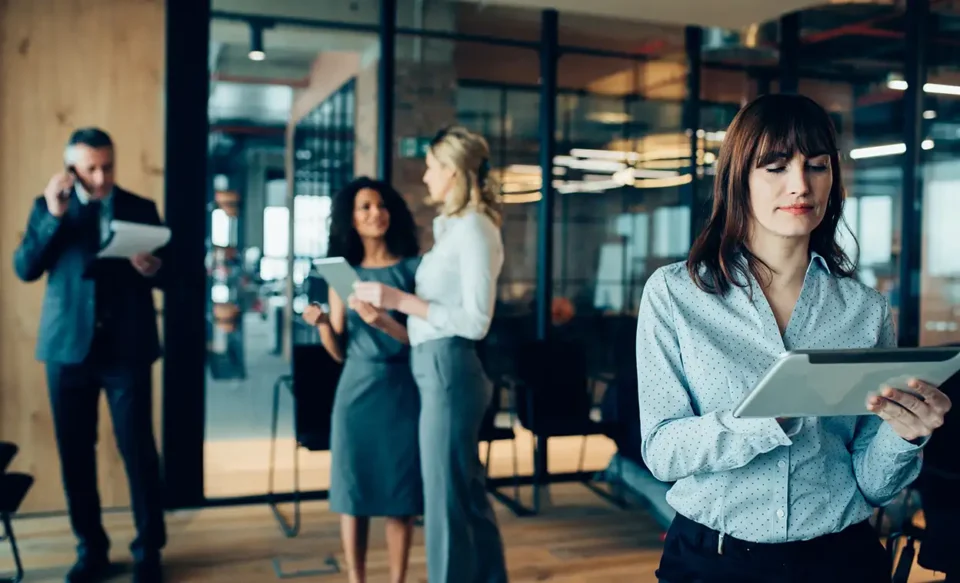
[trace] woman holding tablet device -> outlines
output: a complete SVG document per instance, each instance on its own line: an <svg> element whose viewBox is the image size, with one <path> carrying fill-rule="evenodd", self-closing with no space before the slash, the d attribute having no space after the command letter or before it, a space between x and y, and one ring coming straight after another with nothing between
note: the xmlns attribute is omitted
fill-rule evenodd
<svg viewBox="0 0 960 583"><path fill-rule="evenodd" d="M355 286L355 296L380 308L397 310L410 316L408 326L412 352L412 367L421 395L420 445L425 499L425 532L429 583L500 583L508 581L502 542L495 516L488 500L477 449L480 425L493 393L476 352L475 343L486 337L494 312L497 281L503 262L498 189L489 175L489 148L484 138L460 127L441 131L431 143L426 159L427 168L423 178L432 200L442 208L434 224L435 245L424 257L416 275L416 294L382 284L361 282Z"/></svg>
<svg viewBox="0 0 960 583"><path fill-rule="evenodd" d="M728 128L718 157L711 217L685 262L659 268L646 283L640 307L637 336L637 362L643 458L655 478L674 483L666 499L679 513L668 531L658 576L663 583L814 581L890 582L890 562L868 521L875 507L887 503L919 474L921 447L952 405L938 388L921 382L910 384L925 400L891 389L867 402L874 416L780 419L735 419L731 411L780 354L788 350L895 347L896 341L889 305L880 294L852 278L855 268L836 240L844 202L838 146L831 119L823 108L803 95L765 95L744 106Z"/></svg>
<svg viewBox="0 0 960 583"><path fill-rule="evenodd" d="M418 437L419 397L409 364L409 348L404 314L381 310L352 297L348 299L349 310L331 285L329 289L329 314L316 303L304 310L303 319L318 328L323 345L333 358L344 363L335 396L332 416L330 510L341 514L341 532L350 583L365 582L365 560L370 516L385 516L391 583L401 583L405 578L413 527L413 518L423 513ZM332 203L328 255L345 258L362 280L382 282L406 290L413 290L419 252L414 218L400 195L387 184L360 177L334 196Z"/></svg>

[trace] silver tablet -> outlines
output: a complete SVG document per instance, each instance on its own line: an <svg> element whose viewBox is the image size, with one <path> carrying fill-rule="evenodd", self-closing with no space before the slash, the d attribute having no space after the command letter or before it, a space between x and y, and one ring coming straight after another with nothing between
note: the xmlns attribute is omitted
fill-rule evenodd
<svg viewBox="0 0 960 583"><path fill-rule="evenodd" d="M360 281L358 274L350 264L342 257L330 257L332 258L317 259L313 261L313 266L316 271L340 297L345 304L347 299L353 292L353 287L356 282Z"/></svg>
<svg viewBox="0 0 960 583"><path fill-rule="evenodd" d="M912 377L936 385L941 385L960 370L960 347L931 347L925 348L839 350L800 350L787 352L777 360L735 409L733 415L738 418L752 418L863 415L872 413L866 407L867 398L887 386L910 392L906 385Z"/></svg>

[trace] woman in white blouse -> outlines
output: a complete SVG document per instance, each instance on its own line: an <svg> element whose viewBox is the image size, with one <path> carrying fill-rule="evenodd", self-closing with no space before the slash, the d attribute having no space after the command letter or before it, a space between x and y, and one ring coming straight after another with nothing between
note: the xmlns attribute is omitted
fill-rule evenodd
<svg viewBox="0 0 960 583"><path fill-rule="evenodd" d="M476 343L486 336L494 313L496 284L503 262L498 190L489 174L489 148L484 138L457 126L440 132L430 145L423 179L432 200L442 208L434 224L435 246L424 257L416 274L416 295L374 282L357 283L355 297L382 309L397 310L408 315L408 333L412 351L412 369L421 394L420 449L425 505L425 533L429 582L434 583L498 583L507 581L502 539L486 493L483 470L478 457L479 428L493 392L476 352Z"/></svg>

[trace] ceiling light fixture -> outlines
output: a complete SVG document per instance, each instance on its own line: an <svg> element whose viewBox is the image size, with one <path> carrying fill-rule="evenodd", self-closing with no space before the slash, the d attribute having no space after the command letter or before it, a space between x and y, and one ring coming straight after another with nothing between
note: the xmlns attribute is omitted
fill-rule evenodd
<svg viewBox="0 0 960 583"><path fill-rule="evenodd" d="M250 49L248 54L248 58L253 61L264 61L266 56L264 51L263 34L264 28L263 24L256 22L250 22Z"/></svg>
<svg viewBox="0 0 960 583"><path fill-rule="evenodd" d="M927 93L960 96L960 86L927 82L923 86L923 90ZM908 83L904 79L892 78L887 81L887 87L892 90L905 91L908 87Z"/></svg>
<svg viewBox="0 0 960 583"><path fill-rule="evenodd" d="M890 144L852 149L850 152L850 158L854 160L904 154L907 146L903 143ZM933 140L927 139L921 143L922 150L931 150L934 146Z"/></svg>

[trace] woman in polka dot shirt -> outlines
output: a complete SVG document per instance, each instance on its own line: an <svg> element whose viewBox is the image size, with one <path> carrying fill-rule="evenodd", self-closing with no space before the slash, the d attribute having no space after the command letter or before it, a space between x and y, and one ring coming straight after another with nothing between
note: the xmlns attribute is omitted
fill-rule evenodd
<svg viewBox="0 0 960 583"><path fill-rule="evenodd" d="M874 416L782 419L735 419L730 412L781 353L788 350L893 347L896 342L889 306L882 295L853 279L854 265L836 241L844 200L836 135L827 111L806 96L764 95L743 108L728 128L718 159L711 218L692 248L688 261L657 269L645 286L638 321L637 358L643 458L654 476L673 485L666 499L678 513L667 535L658 575L662 583L890 582L889 561L868 522L874 507L887 503L919 474L921 448L951 406L948 398L934 386L918 382L914 388L925 400L892 389L867 403Z"/></svg>

